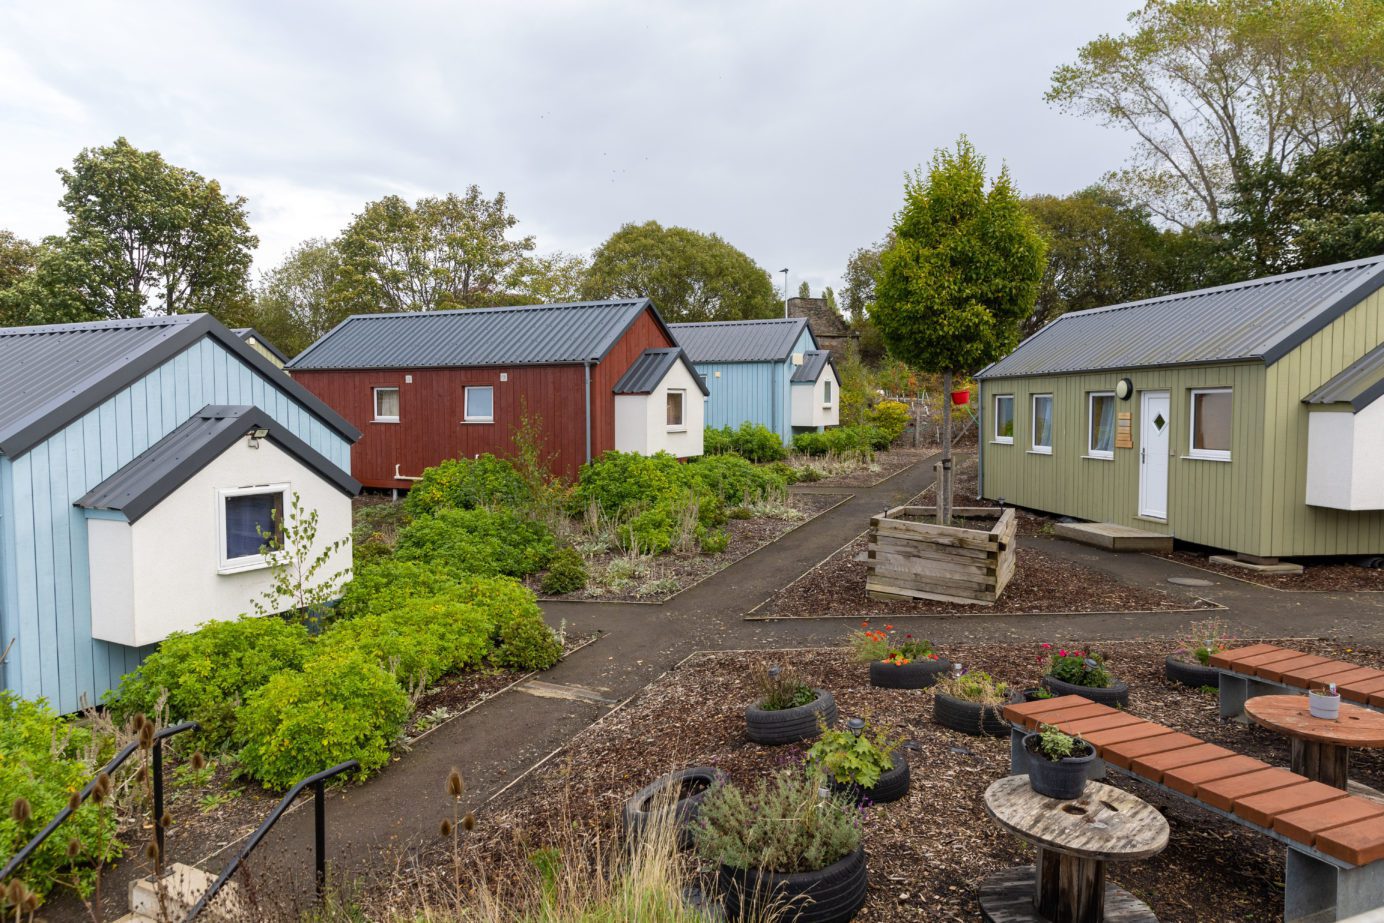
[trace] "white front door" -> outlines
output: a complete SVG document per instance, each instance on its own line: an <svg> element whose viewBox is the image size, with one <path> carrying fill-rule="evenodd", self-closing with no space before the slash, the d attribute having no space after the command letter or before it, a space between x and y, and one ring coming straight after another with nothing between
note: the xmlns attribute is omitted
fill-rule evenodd
<svg viewBox="0 0 1384 923"><path fill-rule="evenodd" d="M1146 391L1141 394L1141 435L1139 448L1140 468L1140 495L1139 514L1146 517L1167 520L1168 471L1169 467L1170 397L1167 391Z"/></svg>

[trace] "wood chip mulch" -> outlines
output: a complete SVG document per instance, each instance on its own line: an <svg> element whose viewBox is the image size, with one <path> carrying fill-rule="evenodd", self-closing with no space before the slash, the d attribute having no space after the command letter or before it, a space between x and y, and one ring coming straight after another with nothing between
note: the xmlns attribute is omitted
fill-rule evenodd
<svg viewBox="0 0 1384 923"><path fill-rule="evenodd" d="M967 607L955 603L926 601L880 601L866 596L867 561L856 559L868 551L868 538L863 535L769 599L750 614L756 617L791 618L858 617L921 615L1168 611L1215 606L1187 596L1123 584L1109 575L1019 544L1016 550L1016 573L995 605Z"/></svg>
<svg viewBox="0 0 1384 923"><path fill-rule="evenodd" d="M870 862L870 898L857 920L873 923L978 920L977 886L989 873L1034 861L1032 850L991 822L982 804L985 787L1009 771L1009 740L966 735L932 723L931 692L869 687L866 669L839 650L778 653L810 681L834 692L843 716L859 715L904 737L913 781L905 799L867 810L864 838ZM750 671L764 655L720 653L698 656L646 689L637 699L579 735L558 758L545 765L502 801L482 811L467 850L499 878L521 875L527 855L559 826L577 824L588 841L615 837L622 801L666 771L694 765L718 765L740 784L799 765L801 747L762 747L745 741L743 709L754 696ZM1154 804L1168 819L1172 834L1166 850L1150 860L1109 865L1110 878L1150 904L1161 921L1267 921L1281 919L1284 848L1265 837L1115 774L1106 780ZM1219 720L1216 696L1165 681L1162 658L1175 646L1167 641L1099 644L1116 675L1132 684L1131 712L1276 765L1288 765L1285 739L1263 729ZM1035 685L1041 672L1036 645L949 645L942 653L1021 687ZM1296 647L1377 667L1384 665L1384 651L1345 648L1335 644L1293 642ZM1368 785L1384 786L1384 754L1360 750L1352 762L1352 776Z"/></svg>
<svg viewBox="0 0 1384 923"><path fill-rule="evenodd" d="M1176 551L1157 556L1265 587L1282 590L1313 592L1384 592L1384 568L1365 568L1350 564L1306 564L1302 574L1264 574L1231 565L1210 561L1208 555L1185 551Z"/></svg>

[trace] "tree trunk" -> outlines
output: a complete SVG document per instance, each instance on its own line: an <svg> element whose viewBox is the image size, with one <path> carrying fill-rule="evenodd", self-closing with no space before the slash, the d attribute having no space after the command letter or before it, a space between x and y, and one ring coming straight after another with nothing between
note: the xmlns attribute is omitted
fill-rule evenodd
<svg viewBox="0 0 1384 923"><path fill-rule="evenodd" d="M938 507L938 520L940 525L950 525L953 498L952 490L952 402L953 374L950 370L943 373L943 401L941 482L937 485Z"/></svg>

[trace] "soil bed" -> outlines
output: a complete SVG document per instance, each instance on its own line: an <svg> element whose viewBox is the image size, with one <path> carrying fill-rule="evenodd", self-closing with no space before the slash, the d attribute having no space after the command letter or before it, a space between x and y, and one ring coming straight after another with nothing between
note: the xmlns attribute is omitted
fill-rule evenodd
<svg viewBox="0 0 1384 923"><path fill-rule="evenodd" d="M876 453L873 462L854 471L824 478L814 481L802 481L802 485L808 487L872 487L937 453L940 449L935 445L922 445L918 448L896 445L886 452Z"/></svg>
<svg viewBox="0 0 1384 923"><path fill-rule="evenodd" d="M977 456L973 453L957 453L954 457L953 480L953 508L1000 508L999 504L990 500L978 498ZM1015 507L1018 535L1030 537L1053 537L1056 519L1041 513ZM936 507L936 487L935 483L922 490L910 503L916 505Z"/></svg>
<svg viewBox="0 0 1384 923"><path fill-rule="evenodd" d="M700 655L646 689L636 700L586 731L500 803L483 811L466 849L498 881L522 874L532 849L552 840L555 828L578 823L585 841L616 835L622 800L668 770L696 765L718 766L741 784L797 766L803 751L794 747L761 747L745 741L743 708L754 696L750 667L763 659L757 655L731 653ZM1009 741L949 731L931 722L930 690L884 690L868 686L868 670L838 650L793 653L793 665L811 682L834 691L844 716L860 715L903 736L914 783L905 799L868 809L864 823L870 866L869 899L858 920L876 922L977 920L976 888L981 880L995 871L1034 861L1033 853L987 818L982 799L985 787L1008 772ZM1275 842L1118 775L1107 781L1153 803L1170 821L1171 837L1167 850L1150 860L1110 865L1110 878L1149 903L1161 921L1267 921L1281 918L1284 849ZM1125 642L1100 646L1117 677L1132 684L1131 712L1276 765L1289 763L1285 739L1261 728L1219 721L1215 696L1166 682L1161 671L1169 642ZM1034 686L1041 671L1035 645L949 645L940 652L1019 686ZM1384 652L1294 641L1295 647L1376 667L1384 665ZM1369 785L1384 786L1384 753L1363 750L1353 757L1352 776ZM443 876L450 862L440 844L417 865ZM397 891L362 900L372 919L384 916L382 903L403 900Z"/></svg>
<svg viewBox="0 0 1384 923"><path fill-rule="evenodd" d="M1305 564L1303 574L1262 574L1231 565L1210 561L1207 555L1188 551L1176 551L1156 556L1268 588L1291 591L1314 592L1384 592L1384 568L1374 569L1360 567L1350 564Z"/></svg>
<svg viewBox="0 0 1384 923"><path fill-rule="evenodd" d="M868 617L879 615L973 615L1025 613L1170 611L1217 607L1191 597L1123 584L1107 574L1028 548L1020 542L1016 550L1016 573L999 599L992 605L967 606L941 601L887 601L870 599L866 593L868 539L864 534L751 611L753 616L779 618Z"/></svg>

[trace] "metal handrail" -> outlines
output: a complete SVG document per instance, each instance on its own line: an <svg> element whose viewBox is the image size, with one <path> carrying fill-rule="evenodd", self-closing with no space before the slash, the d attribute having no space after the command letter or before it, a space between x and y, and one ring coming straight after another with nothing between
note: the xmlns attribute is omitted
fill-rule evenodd
<svg viewBox="0 0 1384 923"><path fill-rule="evenodd" d="M79 793L75 806L69 803L33 838L0 869L0 883L9 880L14 873L90 796L102 776L108 776L120 767L140 746L140 741L133 741L119 751L87 784ZM164 854L164 827L162 822L164 799L162 771L162 744L164 739L190 730L201 730L197 722L189 721L155 731L153 742L154 827L160 862Z"/></svg>
<svg viewBox="0 0 1384 923"><path fill-rule="evenodd" d="M325 849L325 782L341 773L360 768L358 760L352 759L301 780L292 787L278 805L254 832L239 853L191 909L182 923L190 923L204 910L273 826L307 787L312 786L314 790L315 822L315 852L316 894L319 902L324 895L326 880Z"/></svg>

